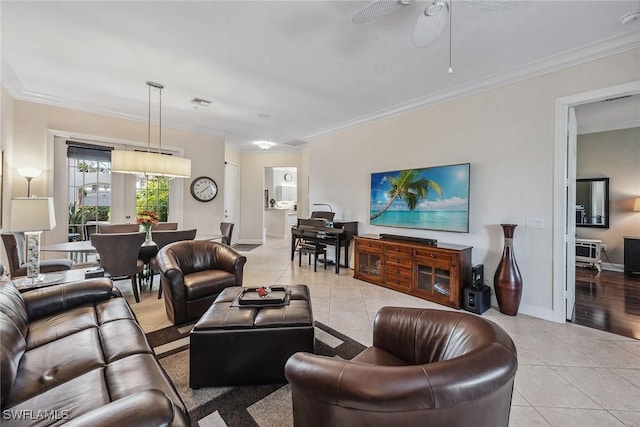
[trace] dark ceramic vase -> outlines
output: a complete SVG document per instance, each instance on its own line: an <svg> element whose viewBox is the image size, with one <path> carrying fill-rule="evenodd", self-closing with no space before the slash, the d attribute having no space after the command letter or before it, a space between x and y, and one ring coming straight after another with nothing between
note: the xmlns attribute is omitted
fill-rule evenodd
<svg viewBox="0 0 640 427"><path fill-rule="evenodd" d="M504 247L502 256L495 273L494 278L494 288L500 311L504 314L515 316L517 314L521 299L522 293L522 279L513 251L513 237L516 224L501 224L504 236Z"/></svg>

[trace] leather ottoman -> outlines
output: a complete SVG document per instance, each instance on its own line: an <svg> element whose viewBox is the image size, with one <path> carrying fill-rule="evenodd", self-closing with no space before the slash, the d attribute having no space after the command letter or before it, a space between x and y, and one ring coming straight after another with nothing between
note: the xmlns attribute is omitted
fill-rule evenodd
<svg viewBox="0 0 640 427"><path fill-rule="evenodd" d="M300 351L314 353L314 334L313 319L308 288L304 285L285 286L288 296L286 305L277 307L237 307L237 297L247 288L239 287L230 287L225 289L198 321L190 333L190 388L218 386L275 383L285 383L284 366L290 355Z"/></svg>

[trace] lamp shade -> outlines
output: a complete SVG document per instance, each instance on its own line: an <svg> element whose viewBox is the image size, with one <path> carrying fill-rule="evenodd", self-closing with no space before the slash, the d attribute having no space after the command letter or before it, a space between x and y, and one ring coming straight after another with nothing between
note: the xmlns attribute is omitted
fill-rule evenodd
<svg viewBox="0 0 640 427"><path fill-rule="evenodd" d="M45 197L32 197L28 198L12 198L10 221L11 231L45 231L52 230L56 225L53 199Z"/></svg>
<svg viewBox="0 0 640 427"><path fill-rule="evenodd" d="M634 202L633 211L638 212L640 212L640 197L636 197Z"/></svg>
<svg viewBox="0 0 640 427"><path fill-rule="evenodd" d="M170 177L185 178L189 178L191 174L191 160L185 158L157 153L121 150L114 150L111 154L111 172L154 175L160 175Z"/></svg>

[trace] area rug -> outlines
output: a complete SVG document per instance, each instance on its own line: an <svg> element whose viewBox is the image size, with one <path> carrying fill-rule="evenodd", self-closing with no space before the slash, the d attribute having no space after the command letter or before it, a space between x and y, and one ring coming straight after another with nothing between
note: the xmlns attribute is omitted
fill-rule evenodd
<svg viewBox="0 0 640 427"><path fill-rule="evenodd" d="M236 250L239 251L247 252L260 246L262 245L260 244L237 244L232 247Z"/></svg>
<svg viewBox="0 0 640 427"><path fill-rule="evenodd" d="M193 325L187 325L180 327L170 327L148 333L147 336L161 364L174 383L189 412L193 426L213 426L244 427L252 426L269 427L284 427L293 426L293 421L290 389L287 384L203 388L192 390L189 386L189 332ZM363 345L325 325L315 321L315 354L351 359L365 349Z"/></svg>

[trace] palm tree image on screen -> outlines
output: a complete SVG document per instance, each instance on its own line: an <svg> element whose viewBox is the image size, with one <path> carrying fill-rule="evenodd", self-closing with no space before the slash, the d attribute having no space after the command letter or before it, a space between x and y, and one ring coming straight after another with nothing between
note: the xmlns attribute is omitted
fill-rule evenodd
<svg viewBox="0 0 640 427"><path fill-rule="evenodd" d="M398 198L405 201L410 211L414 210L420 201L426 198L430 190L441 196L442 190L439 184L431 180L423 177L419 178L420 170L411 169L413 170L402 170L397 177L388 176L391 188L387 193L389 197L388 203L380 210L371 216L371 220L378 218L388 210Z"/></svg>

